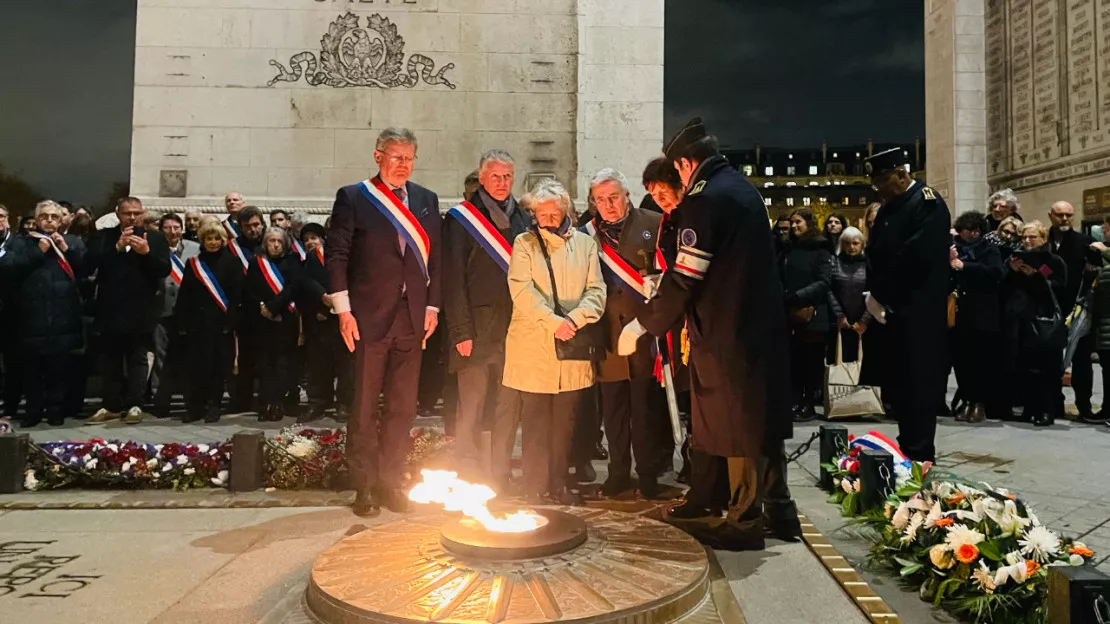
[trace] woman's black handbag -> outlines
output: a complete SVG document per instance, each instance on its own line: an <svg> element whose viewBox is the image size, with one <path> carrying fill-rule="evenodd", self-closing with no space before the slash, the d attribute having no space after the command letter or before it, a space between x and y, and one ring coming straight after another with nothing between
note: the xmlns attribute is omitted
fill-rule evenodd
<svg viewBox="0 0 1110 624"><path fill-rule="evenodd" d="M557 359L561 361L585 361L598 362L605 359L606 347L606 340L605 329L601 323L594 322L577 329L576 333L570 340L564 341L554 338L555 351ZM540 248L548 268L551 282L554 311L556 315L565 318L565 313L560 305L556 283L556 279L550 257L541 233L537 229L536 234Z"/></svg>
<svg viewBox="0 0 1110 624"><path fill-rule="evenodd" d="M1042 316L1039 312L1031 322L1030 327L1033 346L1038 349L1051 350L1062 350L1067 346L1068 330L1063 314L1062 314L1051 284L1046 284L1052 301L1052 312L1050 316Z"/></svg>

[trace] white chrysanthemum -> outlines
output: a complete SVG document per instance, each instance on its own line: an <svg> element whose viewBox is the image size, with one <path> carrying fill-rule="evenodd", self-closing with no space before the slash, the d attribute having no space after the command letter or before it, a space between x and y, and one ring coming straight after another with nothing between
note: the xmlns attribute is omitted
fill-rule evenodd
<svg viewBox="0 0 1110 624"><path fill-rule="evenodd" d="M195 469L191 468L187 468L182 472L186 475L192 475L196 473Z"/></svg>
<svg viewBox="0 0 1110 624"><path fill-rule="evenodd" d="M34 470L28 468L25 472L24 488L28 490L35 490L38 485L38 480L36 479Z"/></svg>
<svg viewBox="0 0 1110 624"><path fill-rule="evenodd" d="M926 512L930 509L931 504L923 498L919 497L914 497L908 501L908 505L910 509L917 511L921 511Z"/></svg>
<svg viewBox="0 0 1110 624"><path fill-rule="evenodd" d="M98 460L97 458L93 458L89 460L88 460L85 466L88 469L95 469L98 464ZM88 457L87 454L86 457Z"/></svg>
<svg viewBox="0 0 1110 624"><path fill-rule="evenodd" d="M899 463L895 465L894 469L895 473L895 481L896 487L902 487L908 483L912 478L912 470L904 464Z"/></svg>
<svg viewBox="0 0 1110 624"><path fill-rule="evenodd" d="M1057 535L1045 527L1041 526L1034 526L1026 531L1025 536L1018 540L1023 554L1039 563L1046 563L1058 554L1060 541Z"/></svg>
<svg viewBox="0 0 1110 624"><path fill-rule="evenodd" d="M287 452L295 457L301 458L308 457L314 454L318 451L319 445L313 440L305 438L297 438L287 447Z"/></svg>
<svg viewBox="0 0 1110 624"><path fill-rule="evenodd" d="M906 502L900 504L895 512L891 521L893 527L901 531L905 529L909 523L911 510Z"/></svg>
<svg viewBox="0 0 1110 624"><path fill-rule="evenodd" d="M948 533L946 537L946 542L953 551L957 551L961 546L968 545L975 546L984 540L984 535L978 531L970 528L962 524L955 524L948 528Z"/></svg>
<svg viewBox="0 0 1110 624"><path fill-rule="evenodd" d="M908 525L905 530L901 540L903 544L908 544L915 541L918 529L924 524L924 515L919 513L913 515Z"/></svg>

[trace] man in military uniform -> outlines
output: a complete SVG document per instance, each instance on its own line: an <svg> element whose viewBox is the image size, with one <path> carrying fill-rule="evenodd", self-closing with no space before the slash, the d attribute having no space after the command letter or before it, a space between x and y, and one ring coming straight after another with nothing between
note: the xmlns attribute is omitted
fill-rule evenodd
<svg viewBox="0 0 1110 624"><path fill-rule="evenodd" d="M867 308L876 319L887 326L877 364L884 377L882 387L887 391L899 426L898 441L902 451L912 460L935 461L936 405L942 404L946 387L947 301L949 272L950 214L947 205L937 192L911 177L903 149L896 148L873 155L865 162L871 181L883 202L871 231L867 249L870 266Z"/></svg>
<svg viewBox="0 0 1110 624"><path fill-rule="evenodd" d="M679 525L709 546L733 550L763 549L765 513L775 534L799 535L795 508L787 488L784 441L792 432L786 321L765 204L757 190L720 155L716 139L708 135L699 118L693 120L668 142L665 153L677 170L687 191L676 211L679 216L678 255L662 278L657 296L647 303L643 312L621 334L621 352L627 352L642 330L661 337L684 316L687 321L692 402L692 447L709 456L727 458L730 504L726 520L712 519ZM689 518L684 505L675 509L672 518ZM715 489L715 484L690 483L693 490Z"/></svg>

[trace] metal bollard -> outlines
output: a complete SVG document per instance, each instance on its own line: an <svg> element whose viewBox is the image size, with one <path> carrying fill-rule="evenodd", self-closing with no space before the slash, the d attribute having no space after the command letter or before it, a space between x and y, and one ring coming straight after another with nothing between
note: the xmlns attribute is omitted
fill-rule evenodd
<svg viewBox="0 0 1110 624"><path fill-rule="evenodd" d="M1081 566L1055 566L1048 568L1047 612L1049 624L1103 624L1110 621L1110 577L1090 565Z"/></svg>
<svg viewBox="0 0 1110 624"><path fill-rule="evenodd" d="M848 446L848 432L846 426L825 424L819 427L820 439L819 453L821 464L826 464L834 461L838 453ZM819 485L826 490L832 490L832 475L822 467L820 473Z"/></svg>
<svg viewBox="0 0 1110 624"><path fill-rule="evenodd" d="M881 506L895 486L895 480L892 455L886 451L870 449L863 449L859 455L860 464L858 473L860 480L862 509L871 509Z"/></svg>
<svg viewBox="0 0 1110 624"><path fill-rule="evenodd" d="M30 438L28 434L5 433L0 435L0 494L9 494L18 493L23 490Z"/></svg>
<svg viewBox="0 0 1110 624"><path fill-rule="evenodd" d="M232 449L229 479L229 491L236 492L242 492L258 490L264 486L266 482L264 471L264 456L263 452L264 434L260 431L247 431L234 434L232 438Z"/></svg>

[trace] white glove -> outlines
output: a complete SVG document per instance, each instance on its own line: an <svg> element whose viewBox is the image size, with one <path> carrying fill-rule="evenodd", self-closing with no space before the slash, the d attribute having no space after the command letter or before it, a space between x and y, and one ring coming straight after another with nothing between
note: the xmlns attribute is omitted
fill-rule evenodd
<svg viewBox="0 0 1110 624"><path fill-rule="evenodd" d="M649 300L653 298L657 295L663 274L644 276L644 282L646 293L646 298Z"/></svg>
<svg viewBox="0 0 1110 624"><path fill-rule="evenodd" d="M635 319L624 327L618 339L618 355L623 356L628 356L636 352L638 339L646 333L646 331L639 322L638 319Z"/></svg>
<svg viewBox="0 0 1110 624"><path fill-rule="evenodd" d="M884 306L874 298L872 296L870 292L865 292L865 306L868 312L881 324L886 324L886 311Z"/></svg>

